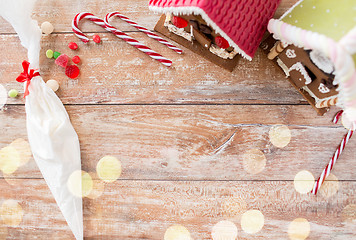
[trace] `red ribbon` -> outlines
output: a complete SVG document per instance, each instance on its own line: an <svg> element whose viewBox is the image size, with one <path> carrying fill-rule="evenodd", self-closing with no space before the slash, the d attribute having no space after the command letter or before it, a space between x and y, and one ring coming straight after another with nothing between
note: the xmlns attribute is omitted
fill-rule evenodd
<svg viewBox="0 0 356 240"><path fill-rule="evenodd" d="M28 61L24 60L22 63L22 64L24 71L15 79L19 82L26 82L26 86L24 94L24 99L28 94L29 96L29 92L28 88L30 84L32 78L40 75L38 71L35 72L35 69L30 69L30 71L29 72L29 67L30 63Z"/></svg>

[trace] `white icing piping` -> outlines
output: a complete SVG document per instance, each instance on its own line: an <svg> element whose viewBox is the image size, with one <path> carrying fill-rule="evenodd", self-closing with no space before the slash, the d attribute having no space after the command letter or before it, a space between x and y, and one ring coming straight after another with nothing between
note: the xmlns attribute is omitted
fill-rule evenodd
<svg viewBox="0 0 356 240"><path fill-rule="evenodd" d="M305 86L301 88L306 91L310 96L314 98L316 103L322 101L326 101L328 100L337 98L337 96L332 96L324 98L321 98L323 99L317 97L307 86Z"/></svg>
<svg viewBox="0 0 356 240"><path fill-rule="evenodd" d="M301 73L303 76L305 80L305 83L306 85L311 83L312 81L309 75L304 67L301 62L298 62L294 64L289 68L289 72L293 70L295 70Z"/></svg>
<svg viewBox="0 0 356 240"><path fill-rule="evenodd" d="M290 75L289 72L289 69L283 62L279 57L277 60L278 65L281 67L284 72L286 76L287 77L291 76Z"/></svg>
<svg viewBox="0 0 356 240"><path fill-rule="evenodd" d="M149 6L150 10L156 13L172 13L176 15L184 14L187 15L192 14L201 15L204 20L209 25L219 34L227 40L231 46L233 46L239 54L240 54L245 58L250 61L253 59L243 51L224 31L219 28L201 8L197 7L165 7Z"/></svg>

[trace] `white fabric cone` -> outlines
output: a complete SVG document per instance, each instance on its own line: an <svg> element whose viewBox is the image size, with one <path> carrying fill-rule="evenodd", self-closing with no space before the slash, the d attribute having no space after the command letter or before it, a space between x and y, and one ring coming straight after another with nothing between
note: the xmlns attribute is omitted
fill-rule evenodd
<svg viewBox="0 0 356 240"><path fill-rule="evenodd" d="M77 193L78 196L73 195L69 190L67 186L69 176L74 172L81 170L80 148L77 134L72 126L67 113L62 103L55 93L43 82L42 77L38 76L33 78L29 87L29 94L26 98L25 110L26 108L28 138L34 158L58 205L74 235L77 240L83 239L83 217L81 193ZM33 7L36 0L0 0L0 15L10 23L18 34L22 45L28 49L28 57L31 64L29 68L39 69L39 59L41 31L38 25L37 21L31 19ZM81 189L81 179L79 176L76 181L69 184L79 184L74 189Z"/></svg>

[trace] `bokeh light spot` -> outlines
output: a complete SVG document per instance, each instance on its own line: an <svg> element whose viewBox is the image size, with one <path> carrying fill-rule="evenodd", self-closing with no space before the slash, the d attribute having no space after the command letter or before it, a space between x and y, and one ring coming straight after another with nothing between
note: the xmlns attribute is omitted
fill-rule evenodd
<svg viewBox="0 0 356 240"><path fill-rule="evenodd" d="M19 165L22 166L26 164L30 159L32 155L32 154L29 143L25 140L21 138L18 138L11 143L10 146L15 148L20 156L20 160Z"/></svg>
<svg viewBox="0 0 356 240"><path fill-rule="evenodd" d="M309 171L304 170L297 173L294 179L294 186L297 192L304 194L311 192L311 191L313 188L315 180L313 176Z"/></svg>
<svg viewBox="0 0 356 240"><path fill-rule="evenodd" d="M2 204L0 210L0 214L3 221L6 225L14 227L18 226L21 222L24 214L23 210L21 206L17 201L13 200L5 200Z"/></svg>
<svg viewBox="0 0 356 240"><path fill-rule="evenodd" d="M289 238L292 240L302 240L306 239L309 235L310 231L310 225L308 221L306 219L302 218L299 218L295 219L289 224L288 231Z"/></svg>
<svg viewBox="0 0 356 240"><path fill-rule="evenodd" d="M269 138L271 143L275 146L279 148L283 148L288 145L291 139L291 132L289 128L287 126L283 125L274 125L276 126L272 126L269 132Z"/></svg>
<svg viewBox="0 0 356 240"><path fill-rule="evenodd" d="M253 174L256 174L260 172L265 168L266 164L266 158L264 154L261 150L257 149L250 149L244 153L242 157L243 159L243 166L246 172Z"/></svg>
<svg viewBox="0 0 356 240"><path fill-rule="evenodd" d="M325 180L318 191L323 197L328 198L336 194L339 188L339 183L338 179L334 174L330 173L328 177Z"/></svg>
<svg viewBox="0 0 356 240"><path fill-rule="evenodd" d="M86 197L90 198L91 199L95 199L100 197L103 193L105 188L105 184L102 180L98 179L97 178L97 174L93 172L89 172L90 177L93 179L92 182L93 184L92 189L88 195Z"/></svg>
<svg viewBox="0 0 356 240"><path fill-rule="evenodd" d="M258 210L249 210L242 215L241 222L241 227L245 233L252 234L259 232L263 227L264 225L264 215Z"/></svg>
<svg viewBox="0 0 356 240"><path fill-rule="evenodd" d="M90 194L91 191L93 187L93 182L91 177L87 172L79 170L77 170L72 173L68 179L67 184L67 186L69 190L74 196L79 197L84 197Z"/></svg>
<svg viewBox="0 0 356 240"><path fill-rule="evenodd" d="M101 159L100 159L98 163L96 168L99 178L106 182L113 182L119 178L121 174L121 162L116 158L112 156L105 156Z"/></svg>
<svg viewBox="0 0 356 240"><path fill-rule="evenodd" d="M12 146L10 145L0 149L0 168L3 172L4 173L9 175L10 174L14 173L18 168L19 167L21 162L21 158L19 152Z"/></svg>
<svg viewBox="0 0 356 240"><path fill-rule="evenodd" d="M343 113L341 117L341 121L343 126L347 129L348 129L352 128L352 123L345 113Z"/></svg>
<svg viewBox="0 0 356 240"><path fill-rule="evenodd" d="M166 231L164 235L164 240L191 240L190 232L189 232L187 228L179 224L175 224L175 225L170 226Z"/></svg>
<svg viewBox="0 0 356 240"><path fill-rule="evenodd" d="M238 230L236 226L233 222L224 220L225 221L221 221L213 226L211 235L213 240L236 240L238 235Z"/></svg>

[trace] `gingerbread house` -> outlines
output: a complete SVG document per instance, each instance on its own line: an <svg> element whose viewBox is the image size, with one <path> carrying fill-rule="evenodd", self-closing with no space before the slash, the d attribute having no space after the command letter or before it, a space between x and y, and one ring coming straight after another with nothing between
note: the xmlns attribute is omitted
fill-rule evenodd
<svg viewBox="0 0 356 240"><path fill-rule="evenodd" d="M262 42L261 46L267 54L268 58L275 61L283 70L293 85L317 111L320 115L324 114L331 105L339 105L353 122L356 120L356 74L355 70L356 58L356 0L344 0L340 1L328 0L319 1L313 0L302 0L296 4L279 19L271 19L268 25L268 29L271 34L267 39Z"/></svg>
<svg viewBox="0 0 356 240"><path fill-rule="evenodd" d="M278 6L280 0L195 0L179 0L175 1L167 0L149 0L149 9L158 13L164 13L154 29L163 34L222 67L231 71L237 63L237 55L239 54L248 60L252 59L259 45L266 30L269 19L273 17L274 13Z"/></svg>

